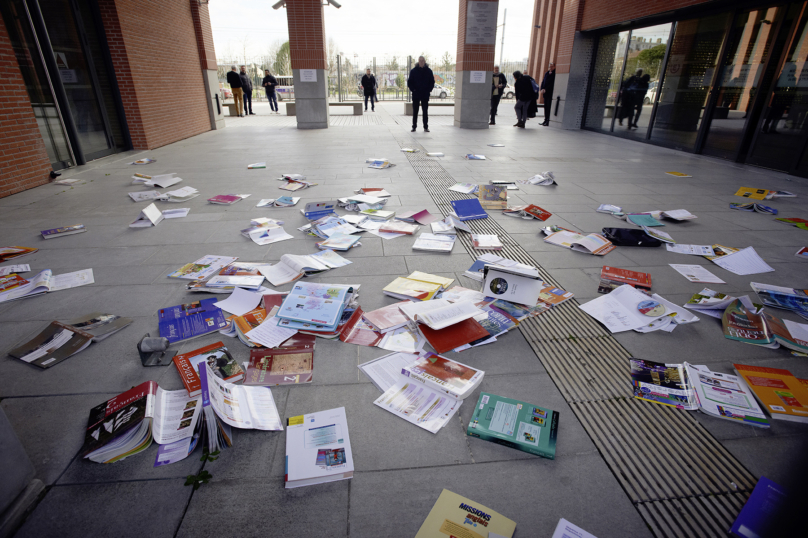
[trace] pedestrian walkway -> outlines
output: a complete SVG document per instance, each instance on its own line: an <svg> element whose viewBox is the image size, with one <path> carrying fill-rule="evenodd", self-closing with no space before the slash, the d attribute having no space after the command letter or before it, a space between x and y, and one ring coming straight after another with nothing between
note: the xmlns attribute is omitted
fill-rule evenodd
<svg viewBox="0 0 808 538"><path fill-rule="evenodd" d="M301 173L319 185L300 192L301 204L344 196L361 187L382 187L392 194L388 207L397 211L424 209L445 215L450 198L446 186L458 181L485 183L492 179L524 179L548 169L555 173L559 186L523 186L511 192L511 204L534 203L554 214L547 223L591 233L620 223L593 210L604 202L632 211L685 208L700 218L664 228L682 243L753 246L776 272L747 278L716 269L727 283L716 288L732 295L751 294L750 280L808 289L806 262L793 254L808 243L808 233L765 216L728 210L739 186L792 191L800 198L772 201L783 216L807 218L808 181L774 172L586 132L543 128L531 120L525 130L511 127L512 107L500 106L499 125L483 131L454 129L449 107L430 116L430 133L412 132L401 103L379 103L375 117L331 115L333 129L310 131L294 129L294 118L265 115L227 119L228 127L151 151L110 157L64 173L88 182L72 189L49 184L0 200L4 243L41 248L20 262L59 273L93 267L96 284L0 306L0 348L6 350L53 320L70 318L79 311L106 311L136 319L130 328L43 372L8 357L0 361L0 401L48 490L17 536L214 536L413 536L443 487L480 502L517 521L517 537L550 536L560 516L600 537L717 536L729 526L760 475L784 484L808 437L804 425L776 421L768 431L631 400L626 360L630 356L666 362L689 361L729 373L733 362L782 368L808 378L806 359L725 340L718 321L708 317L670 333L611 335L571 304L550 311L490 344L455 355L458 361L486 371L481 390L532 402L561 412L557 457L550 461L465 436L474 403L466 402L455 421L433 436L371 405L379 392L355 367L386 351L318 339L312 385L272 389L281 417L345 406L357 470L353 480L289 490L283 489L285 433L237 430L233 446L213 462L201 463L198 455L168 467L153 468L156 447L116 464L94 465L77 457L90 407L150 378L171 391L182 387L175 368L142 368L134 345L146 332L156 333L156 310L195 298L167 273L206 254L237 256L243 261L278 261L283 253L314 253L314 239L294 230L305 222L298 208L256 209L258 199L276 197L279 173ZM472 225L502 236L506 256L540 265L545 278L574 293L579 304L595 297L602 264L652 273L655 292L680 305L705 285L690 284L667 264L703 262L659 249L620 248L601 259L543 243L539 224L490 212L490 218ZM310 280L361 285L359 303L368 311L390 303L380 290L395 277L419 270L454 278L466 288L476 284L462 275L476 254L463 237L450 255L412 251L412 238L383 239L368 235L359 247L344 254L354 263ZM141 206L128 200L131 172L175 172L203 195L189 202L190 216L147 229L129 229ZM238 233L258 215L281 219L295 239L260 248ZM39 230L82 222L89 232L52 241L39 240ZM233 192L253 195L232 207L207 204L206 197ZM214 478L195 492L182 483L205 467ZM387 157L397 166L379 171L365 167L368 157ZM444 153L439 161L399 151L402 146ZM125 163L147 155L158 162L136 170ZM220 338L206 337L185 343L179 351L197 348ZM226 342L240 363L249 355L244 345ZM348 124L348 118L380 118L361 125ZM266 160L267 169L246 170L247 164ZM466 161L465 153L485 154L486 161ZM666 171L683 171L693 178L673 178Z"/></svg>

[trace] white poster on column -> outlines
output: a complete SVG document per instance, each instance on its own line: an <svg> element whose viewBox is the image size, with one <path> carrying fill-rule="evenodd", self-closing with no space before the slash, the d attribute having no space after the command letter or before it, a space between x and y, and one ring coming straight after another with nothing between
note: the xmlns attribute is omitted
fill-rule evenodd
<svg viewBox="0 0 808 538"><path fill-rule="evenodd" d="M498 8L498 2L468 1L467 6L466 31L465 44L488 44L492 45L496 43L496 32Z"/></svg>
<svg viewBox="0 0 808 538"><path fill-rule="evenodd" d="M302 69L298 72L300 73L300 78L301 82L316 82L317 80L316 69Z"/></svg>
<svg viewBox="0 0 808 538"><path fill-rule="evenodd" d="M486 77L486 71L470 71L470 83L485 83Z"/></svg>

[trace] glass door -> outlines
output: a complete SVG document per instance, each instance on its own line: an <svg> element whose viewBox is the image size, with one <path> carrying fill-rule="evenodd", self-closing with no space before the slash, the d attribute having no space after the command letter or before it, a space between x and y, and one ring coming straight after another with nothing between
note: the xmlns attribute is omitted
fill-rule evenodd
<svg viewBox="0 0 808 538"><path fill-rule="evenodd" d="M626 50L630 33L626 31L618 34L603 35L599 38L593 74L588 99L585 122L585 126L589 128L606 131L611 131L615 118L615 111L619 106L619 96Z"/></svg>

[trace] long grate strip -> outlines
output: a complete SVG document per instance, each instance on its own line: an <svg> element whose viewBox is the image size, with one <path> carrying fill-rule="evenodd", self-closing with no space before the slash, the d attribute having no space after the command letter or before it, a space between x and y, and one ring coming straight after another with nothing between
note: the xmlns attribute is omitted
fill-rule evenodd
<svg viewBox="0 0 808 538"><path fill-rule="evenodd" d="M576 300L572 299L535 318L523 321L518 327L596 446L612 472L656 537L707 537L726 533L755 485L757 479L687 412L665 406L649 404L634 399L628 369L630 354L609 332L580 309ZM447 189L456 182L437 160L425 156L425 150L415 139L394 135L400 146L417 148L420 153L406 153L407 158L444 216L451 212L451 201L470 197ZM557 281L492 218L466 221L474 233L497 234L503 244L501 256L537 267L544 282L557 286ZM474 259L478 257L469 234L459 233L457 239Z"/></svg>

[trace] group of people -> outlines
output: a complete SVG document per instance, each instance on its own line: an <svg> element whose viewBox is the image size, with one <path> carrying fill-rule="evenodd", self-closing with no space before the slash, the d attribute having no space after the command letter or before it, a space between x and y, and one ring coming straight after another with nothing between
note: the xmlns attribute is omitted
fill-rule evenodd
<svg viewBox="0 0 808 538"><path fill-rule="evenodd" d="M514 95L516 99L515 109L517 122L513 127L525 128L527 120L536 116L538 109L538 100L543 98L544 120L540 125L548 127L554 90L555 74L555 64L551 62L548 70L544 75L540 85L526 72L516 71L512 74L515 80L514 87ZM493 71L491 104L489 125L496 125L496 117L499 103L507 86L507 77L500 72L499 66L495 66Z"/></svg>
<svg viewBox="0 0 808 538"><path fill-rule="evenodd" d="M231 88L237 111L239 111L238 117L243 117L247 115L255 115L252 109L252 100L253 88L252 81L246 70L246 66L240 66L240 72L237 71L237 67L233 65L228 73L226 79ZM276 114L279 114L275 87L278 85L277 79L271 73L268 68L262 81L271 110ZM243 108L244 114L239 113Z"/></svg>
<svg viewBox="0 0 808 538"><path fill-rule="evenodd" d="M620 92L620 106L618 114L618 122L622 127L624 119L628 118L628 122L627 129L638 128L637 122L640 117L645 98L649 88L651 75L644 74L642 69L638 68L635 73L623 83Z"/></svg>

